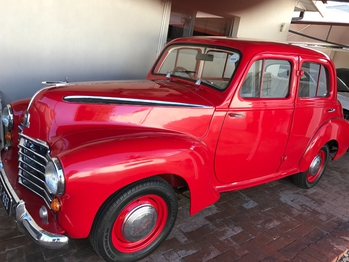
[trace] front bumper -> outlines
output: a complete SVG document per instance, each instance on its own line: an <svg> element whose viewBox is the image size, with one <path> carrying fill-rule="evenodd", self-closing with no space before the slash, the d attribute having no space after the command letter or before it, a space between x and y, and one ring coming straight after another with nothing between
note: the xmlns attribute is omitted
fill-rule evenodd
<svg viewBox="0 0 349 262"><path fill-rule="evenodd" d="M12 207L9 209L14 211L17 225L20 231L28 233L31 238L38 244L46 248L54 249L58 249L63 247L67 245L69 240L67 236L62 235L49 232L43 229L39 226L37 224L29 213L26 208L25 202L19 198L15 191L11 185L6 175L1 159L0 160L0 179L1 183L4 187L2 191L6 191L6 193L12 201L11 203Z"/></svg>

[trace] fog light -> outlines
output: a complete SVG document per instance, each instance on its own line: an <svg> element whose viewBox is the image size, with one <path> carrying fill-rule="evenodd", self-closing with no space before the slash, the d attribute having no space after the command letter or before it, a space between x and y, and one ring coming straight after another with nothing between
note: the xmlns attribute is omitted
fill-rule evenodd
<svg viewBox="0 0 349 262"><path fill-rule="evenodd" d="M44 224L48 224L48 215L47 208L44 206L42 206L39 211L39 215L42 220Z"/></svg>
<svg viewBox="0 0 349 262"><path fill-rule="evenodd" d="M61 205L59 199L56 198L51 202L51 206L50 204L52 210L55 212L56 212L60 211L61 207Z"/></svg>
<svg viewBox="0 0 349 262"><path fill-rule="evenodd" d="M4 137L5 137L5 140L10 141L12 140L12 134L9 132L7 132Z"/></svg>

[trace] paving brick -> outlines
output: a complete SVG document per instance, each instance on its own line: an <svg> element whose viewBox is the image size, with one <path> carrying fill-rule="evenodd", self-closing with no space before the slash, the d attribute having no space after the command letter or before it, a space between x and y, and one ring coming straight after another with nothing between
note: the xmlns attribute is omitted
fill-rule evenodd
<svg viewBox="0 0 349 262"><path fill-rule="evenodd" d="M243 262L260 261L267 257L266 256L264 253L259 252L255 252L253 253L249 253L242 257L243 258L238 259L239 262Z"/></svg>
<svg viewBox="0 0 349 262"><path fill-rule="evenodd" d="M336 258L337 258L339 254L335 251L335 247L327 243L325 243L322 241L318 241L317 243L313 244L312 243L309 247L312 249L325 257L326 257L327 261L331 261ZM308 251L307 251L308 253L310 252Z"/></svg>
<svg viewBox="0 0 349 262"><path fill-rule="evenodd" d="M268 247L272 248L276 251L278 251L294 242L296 240L292 237L287 235L284 235L267 244L266 247Z"/></svg>
<svg viewBox="0 0 349 262"><path fill-rule="evenodd" d="M307 243L306 243L300 239L298 239L296 240L284 247L280 250L278 252L285 257L289 259L291 259L293 258L304 249L307 247Z"/></svg>
<svg viewBox="0 0 349 262"><path fill-rule="evenodd" d="M193 254L201 250L203 248L196 242L188 242L188 243L178 246L174 248L173 247L173 251L177 253L179 256L180 257L185 257Z"/></svg>
<svg viewBox="0 0 349 262"><path fill-rule="evenodd" d="M321 262L321 261L325 262L328 261L332 261L333 258L331 258L331 260L325 256L314 249L310 247L308 247L304 249L300 254L301 254L305 253L310 255L310 256L315 258L317 261Z"/></svg>
<svg viewBox="0 0 349 262"><path fill-rule="evenodd" d="M217 203L192 216L188 215L190 200L179 194L179 209L177 221L167 240L152 254L139 262L164 262L207 261L214 262L249 261L275 262L284 261L302 261L311 262L315 261L334 262L349 248L349 209L349 179L345 176L349 171L349 153L343 158L336 162L330 162L324 178L313 189L307 190L297 188L287 179L276 181L254 188L233 192L224 193ZM93 250L88 240L71 240L67 248L59 250L47 250L33 243L28 236L19 234L12 217L8 217L4 209L0 206L0 262L14 261L85 262L97 262L102 261Z"/></svg>
<svg viewBox="0 0 349 262"><path fill-rule="evenodd" d="M214 261L221 262L225 262L225 261L229 262L234 261L240 258L241 257L237 254L236 254L234 250L228 250L220 254L214 258L213 259Z"/></svg>
<svg viewBox="0 0 349 262"><path fill-rule="evenodd" d="M202 248L201 250L197 252L192 255L187 256L183 258L183 261L190 262L194 261L198 261L202 262L207 261L219 255L220 253L216 248L211 245L205 240L198 243Z"/></svg>
<svg viewBox="0 0 349 262"><path fill-rule="evenodd" d="M254 239L254 236L250 234L250 233L245 230L242 231L235 235L230 238L232 239L239 244L240 244L244 243L252 239L253 237Z"/></svg>
<svg viewBox="0 0 349 262"><path fill-rule="evenodd" d="M172 237L174 238L169 238L164 241L158 249L159 252L165 252L170 250L179 246L185 245L186 244L182 244L176 239L178 238ZM191 242L187 242L188 244L193 243Z"/></svg>
<svg viewBox="0 0 349 262"><path fill-rule="evenodd" d="M316 242L320 239L326 236L327 234L328 233L324 231L317 228L314 229L306 235L303 237L306 239L311 243L315 243Z"/></svg>
<svg viewBox="0 0 349 262"><path fill-rule="evenodd" d="M24 261L24 254L23 250L19 249L13 249L15 250L10 250L6 252L7 260L9 262L13 262Z"/></svg>

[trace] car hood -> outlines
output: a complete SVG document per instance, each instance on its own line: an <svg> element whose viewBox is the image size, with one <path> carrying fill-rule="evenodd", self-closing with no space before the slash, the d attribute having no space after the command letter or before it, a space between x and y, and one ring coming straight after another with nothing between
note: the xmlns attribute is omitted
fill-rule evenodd
<svg viewBox="0 0 349 262"><path fill-rule="evenodd" d="M193 86L166 81L158 82L146 80L142 81L124 81L108 82L80 83L51 87L41 90L33 99L29 107L30 121L29 127L23 130L26 135L46 141L51 145L69 135L73 134L79 138L84 137L88 140L90 135L97 136L112 136L138 132L177 132L189 134L198 137L202 137L206 134L214 112L214 106L200 95L196 94Z"/></svg>

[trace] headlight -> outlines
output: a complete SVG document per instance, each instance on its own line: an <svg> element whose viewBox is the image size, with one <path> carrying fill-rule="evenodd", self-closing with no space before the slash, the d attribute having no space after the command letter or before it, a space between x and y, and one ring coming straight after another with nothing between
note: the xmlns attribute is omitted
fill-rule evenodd
<svg viewBox="0 0 349 262"><path fill-rule="evenodd" d="M45 170L45 180L47 187L52 194L57 195L62 195L64 194L65 184L65 180L62 168L60 163L57 158L53 158L50 162L47 163Z"/></svg>
<svg viewBox="0 0 349 262"><path fill-rule="evenodd" d="M13 118L14 120L12 106L8 105L3 109L2 114L2 122L4 126L9 130L7 131L11 131L13 127Z"/></svg>

